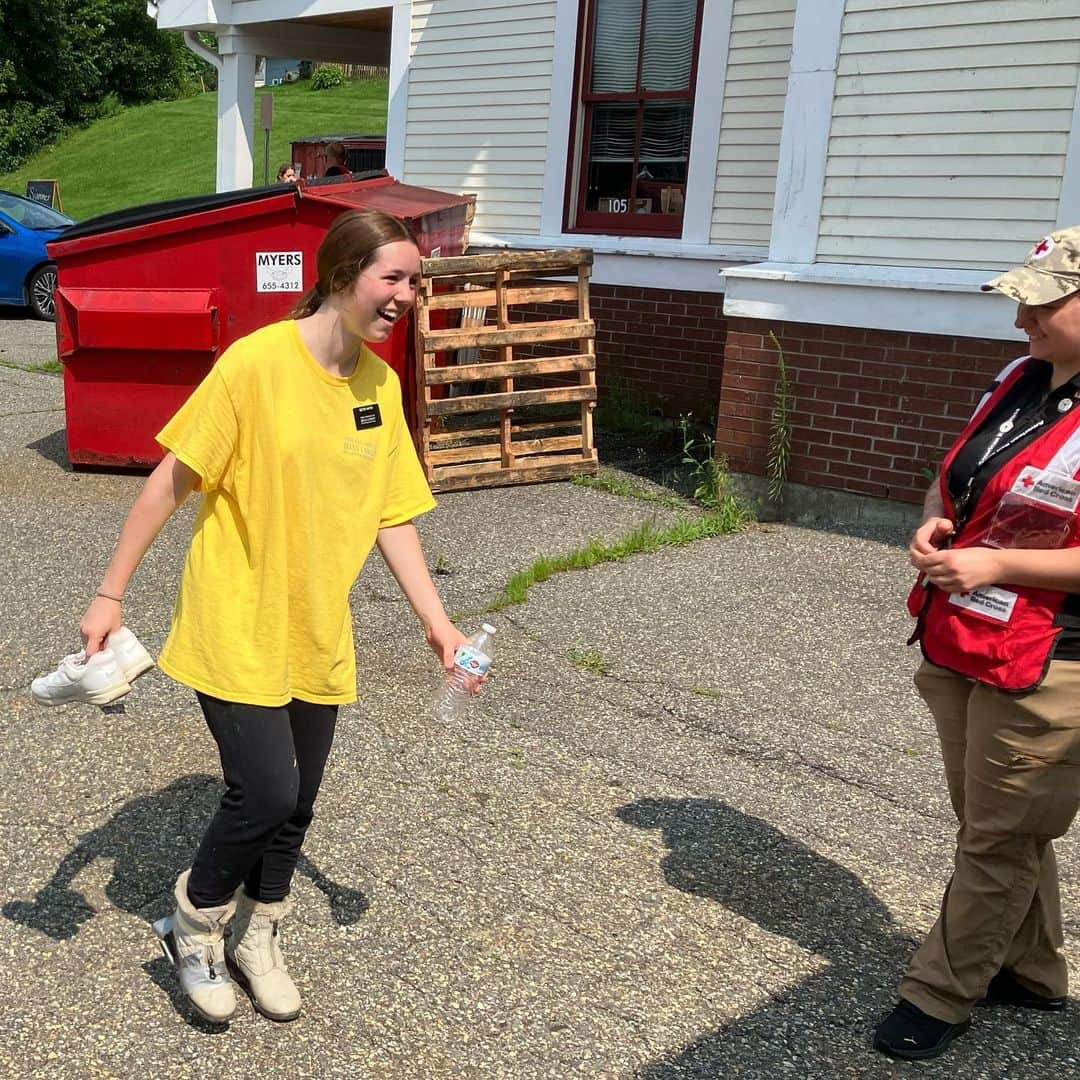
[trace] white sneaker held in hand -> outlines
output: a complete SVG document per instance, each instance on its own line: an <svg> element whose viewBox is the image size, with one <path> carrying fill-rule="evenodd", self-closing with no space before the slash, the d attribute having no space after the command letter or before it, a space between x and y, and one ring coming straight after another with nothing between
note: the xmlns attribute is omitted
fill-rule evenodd
<svg viewBox="0 0 1080 1080"><path fill-rule="evenodd" d="M38 704L51 706L77 702L99 705L105 705L129 693L131 687L112 650L105 648L88 658L84 651L64 657L56 671L36 679L31 684L31 695Z"/></svg>
<svg viewBox="0 0 1080 1080"><path fill-rule="evenodd" d="M131 683L140 675L155 666L151 656L132 631L123 625L117 630L108 635L105 646L112 651L126 680Z"/></svg>

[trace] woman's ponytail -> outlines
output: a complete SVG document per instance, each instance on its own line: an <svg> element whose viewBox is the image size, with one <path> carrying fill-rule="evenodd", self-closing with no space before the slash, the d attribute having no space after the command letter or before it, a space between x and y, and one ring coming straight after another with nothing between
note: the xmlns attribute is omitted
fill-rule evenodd
<svg viewBox="0 0 1080 1080"><path fill-rule="evenodd" d="M313 315L320 307L324 298L320 292L317 284L305 292L290 311L287 318L292 319L301 319Z"/></svg>

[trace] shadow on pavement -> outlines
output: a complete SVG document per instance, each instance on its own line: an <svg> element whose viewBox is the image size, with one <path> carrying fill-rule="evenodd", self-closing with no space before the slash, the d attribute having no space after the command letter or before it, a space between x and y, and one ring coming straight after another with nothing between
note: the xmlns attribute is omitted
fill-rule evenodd
<svg viewBox="0 0 1080 1080"><path fill-rule="evenodd" d="M82 924L93 918L97 911L71 885L78 873L99 858L115 862L105 893L118 909L146 918L148 922L171 911L171 895L177 875L186 868L219 801L222 789L219 779L200 773L180 778L158 792L130 800L100 827L84 834L31 901L16 900L6 903L1 911L8 920L35 929L58 941L74 937ZM331 880L302 855L297 868L325 895L337 925L349 925L359 920L370 905L362 892Z"/></svg>
<svg viewBox="0 0 1080 1080"><path fill-rule="evenodd" d="M27 448L34 451L47 460L59 466L66 471L73 471L68 459L66 440L66 429L62 428L29 444Z"/></svg>
<svg viewBox="0 0 1080 1080"><path fill-rule="evenodd" d="M916 942L899 931L886 908L852 872L781 833L769 824L715 800L687 799L659 800L645 799L618 809L620 820L643 829L659 829L669 851L660 864L669 885L707 898L828 962L828 966L776 995L757 1010L644 1067L636 1075L646 1080L793 1075L811 1077L865 1075L868 1067L896 1068L870 1049L871 1030L895 1001L897 984ZM993 1056L993 1026L1031 1021L1010 1010L978 1010L976 1028L949 1056L977 1062L984 1052ZM1076 1032L1075 1020L1039 1023L1037 1038L1040 1056L1070 1055ZM726 976L722 967L715 971L715 989L722 996Z"/></svg>

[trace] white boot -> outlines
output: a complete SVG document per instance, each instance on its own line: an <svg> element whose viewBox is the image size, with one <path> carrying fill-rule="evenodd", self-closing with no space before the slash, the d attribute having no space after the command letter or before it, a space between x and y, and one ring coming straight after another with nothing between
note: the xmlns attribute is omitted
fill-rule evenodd
<svg viewBox="0 0 1080 1080"><path fill-rule="evenodd" d="M235 898L223 906L207 909L194 908L188 897L186 888L191 871L185 871L178 879L174 892L177 907L173 915L157 921L153 925L164 954L176 967L181 987L198 1013L213 1023L224 1023L233 1016L236 1006L235 991L226 966L224 954L224 932L237 907Z"/></svg>
<svg viewBox="0 0 1080 1080"><path fill-rule="evenodd" d="M295 1019L301 1011L301 996L288 972L281 952L279 924L294 908L290 899L272 903L264 903L253 900L242 887L236 893L237 909L226 946L227 954L238 980L250 991L256 1009L271 1020L286 1021Z"/></svg>

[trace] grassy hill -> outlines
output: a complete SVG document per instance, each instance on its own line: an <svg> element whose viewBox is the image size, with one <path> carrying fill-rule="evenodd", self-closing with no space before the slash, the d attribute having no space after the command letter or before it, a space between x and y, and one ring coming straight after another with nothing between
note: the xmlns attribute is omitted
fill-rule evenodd
<svg viewBox="0 0 1080 1080"><path fill-rule="evenodd" d="M27 178L59 179L64 211L79 220L142 203L213 192L215 185L216 126L216 92L195 97L128 108L69 135L56 146L38 154L17 171L0 175L0 188L24 194ZM274 95L274 120L270 144L271 182L279 163L290 159L291 140L320 134L385 132L388 86L385 79L348 83L330 90L312 91L307 81L258 90L255 111L255 183L263 183L263 132L259 125L259 96L266 92Z"/></svg>

